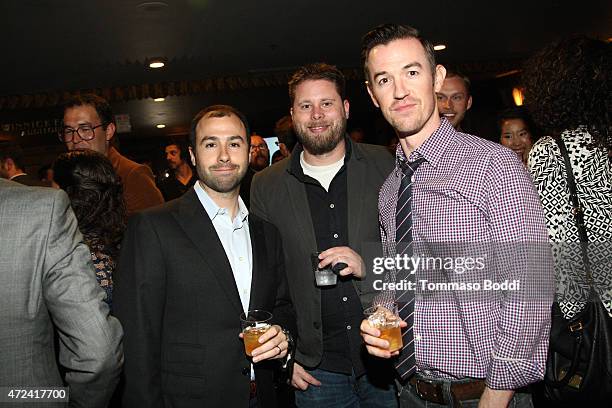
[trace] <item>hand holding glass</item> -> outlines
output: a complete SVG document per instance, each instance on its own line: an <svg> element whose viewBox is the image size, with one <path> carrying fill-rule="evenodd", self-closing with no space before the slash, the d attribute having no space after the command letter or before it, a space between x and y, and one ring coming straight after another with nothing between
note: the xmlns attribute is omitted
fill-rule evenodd
<svg viewBox="0 0 612 408"><path fill-rule="evenodd" d="M400 325L402 320L399 316L396 303L389 303L391 304L376 305L365 310L364 313L370 325L374 327L380 331L380 338L389 342L389 351L392 352L402 349L402 338Z"/></svg>
<svg viewBox="0 0 612 408"><path fill-rule="evenodd" d="M269 312L261 310L251 310L246 313L242 313L240 317L246 356L252 357L252 351L261 345L258 340L271 326L270 322L272 318L272 314Z"/></svg>

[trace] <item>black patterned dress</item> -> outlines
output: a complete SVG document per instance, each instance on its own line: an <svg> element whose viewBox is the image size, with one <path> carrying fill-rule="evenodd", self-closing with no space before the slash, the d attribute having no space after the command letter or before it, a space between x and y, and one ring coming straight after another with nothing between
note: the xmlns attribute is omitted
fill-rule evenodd
<svg viewBox="0 0 612 408"><path fill-rule="evenodd" d="M575 223L566 180L565 165L559 149L552 137L544 137L535 144L530 152L528 165L544 209L549 237L552 243L555 260L557 300L565 317L569 319L574 316L584 308L589 292L578 244L578 231ZM583 208L589 244L589 255L595 288L608 312L612 317L612 167L606 149L591 147L592 138L584 126L577 129L563 132L561 136L567 147L576 181L579 200Z"/></svg>
<svg viewBox="0 0 612 408"><path fill-rule="evenodd" d="M95 244L90 246L92 260L95 270L97 280L100 287L105 291L106 295L105 301L112 310L113 275L116 265L115 259L111 256L109 251L102 245L97 245Z"/></svg>

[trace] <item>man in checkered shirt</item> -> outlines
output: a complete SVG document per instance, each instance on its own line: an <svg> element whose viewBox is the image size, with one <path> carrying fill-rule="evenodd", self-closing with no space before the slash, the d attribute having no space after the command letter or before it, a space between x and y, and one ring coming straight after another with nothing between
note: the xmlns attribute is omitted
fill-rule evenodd
<svg viewBox="0 0 612 408"><path fill-rule="evenodd" d="M364 320L360 328L369 353L384 358L396 359L401 405L407 407L477 406L482 407L531 406L531 397L522 388L543 378L550 326L550 308L553 297L553 272L543 212L530 178L514 153L500 145L458 131L437 113L436 96L445 77L445 67L436 64L432 47L414 28L387 23L372 30L363 38L362 51L367 89L373 101L396 131L400 142L396 152L396 165L381 189L379 199L381 234L386 256L395 257L396 211L403 167L424 158L411 177L411 237L412 255L444 257L445 262L456 261L438 271L421 266L413 271L416 293L409 324L404 322L404 350L390 353L388 342L379 338L380 332ZM514 289L484 290L486 282L519 284ZM399 282L400 268L396 266L385 275L385 282ZM399 301L403 291L390 289L380 297ZM445 290L427 288L428 283L458 284ZM476 257L476 264L457 263L471 256ZM481 285L477 288L465 289L467 283Z"/></svg>

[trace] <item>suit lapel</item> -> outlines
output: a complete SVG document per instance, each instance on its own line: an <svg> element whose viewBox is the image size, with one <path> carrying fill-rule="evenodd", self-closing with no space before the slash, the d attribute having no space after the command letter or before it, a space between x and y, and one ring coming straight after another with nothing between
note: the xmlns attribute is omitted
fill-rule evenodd
<svg viewBox="0 0 612 408"><path fill-rule="evenodd" d="M364 189L365 185L364 181L367 177L365 164L361 157L360 153L356 144L352 144L352 153L353 157L349 159L347 171L348 228L349 240L349 246L353 248L360 248L362 243L360 242L360 227L363 223L357 220L362 220L363 206L365 193Z"/></svg>
<svg viewBox="0 0 612 408"><path fill-rule="evenodd" d="M299 232L299 234L302 238L301 244L309 253L317 250L317 246L315 234L305 186L293 176L289 176L284 178L291 206L293 210L294 217L293 218L295 227Z"/></svg>
<svg viewBox="0 0 612 408"><path fill-rule="evenodd" d="M261 283L263 279L263 275L265 272L267 251L262 229L260 223L251 216L249 214L249 231L251 240L252 256L252 274L249 305L249 310L256 309L262 303L259 298L261 288L263 287Z"/></svg>
<svg viewBox="0 0 612 408"><path fill-rule="evenodd" d="M226 293L227 297L235 307L237 312L237 317L243 311L234 277L227 256L219 238L209 217L199 200L193 188L192 188L180 198L179 212L176 220L197 249L201 256L203 261L209 265L213 275L218 281L220 285Z"/></svg>

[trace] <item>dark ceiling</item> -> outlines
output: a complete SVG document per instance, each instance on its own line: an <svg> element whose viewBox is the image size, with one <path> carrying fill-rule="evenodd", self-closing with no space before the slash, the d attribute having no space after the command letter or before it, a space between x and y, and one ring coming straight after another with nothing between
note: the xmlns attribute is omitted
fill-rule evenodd
<svg viewBox="0 0 612 408"><path fill-rule="evenodd" d="M326 61L344 68L359 68L359 39L369 29L380 23L393 21L415 25L432 42L447 44L447 49L437 54L443 63L474 63L521 59L551 40L573 33L585 33L604 39L612 37L612 8L609 1L507 1L503 2L442 0L422 2L378 0L366 1L333 0L296 2L284 0L237 1L203 0L172 0L147 2L130 0L4 0L0 6L2 18L0 96L24 95L119 86L161 83L165 81L202 80L230 74L241 75L287 71L307 62ZM232 97L216 94L169 99L163 104L156 104L150 99L133 100L115 104L118 113L130 113L133 129L151 129L162 120L169 124L166 133L186 125L197 108L224 98L254 100L257 106L251 113L258 115L275 114L287 104L284 89L278 88L271 95L283 99L266 102L266 97L255 89ZM152 70L146 67L145 62L154 57L163 57L169 62L164 69Z"/></svg>

